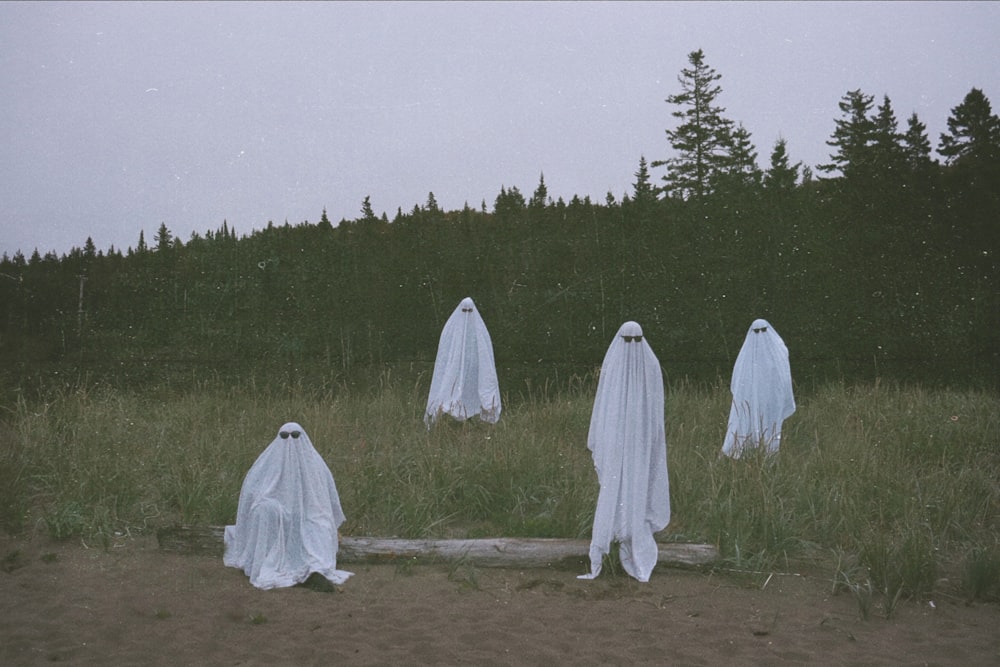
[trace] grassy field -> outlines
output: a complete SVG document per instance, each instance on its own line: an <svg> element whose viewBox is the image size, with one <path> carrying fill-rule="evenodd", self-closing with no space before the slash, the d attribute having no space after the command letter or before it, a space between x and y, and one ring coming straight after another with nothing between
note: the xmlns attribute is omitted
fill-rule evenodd
<svg viewBox="0 0 1000 667"><path fill-rule="evenodd" d="M337 385L321 388L202 382L184 390L164 388L132 392L94 383L66 385L7 407L0 432L0 522L7 531L44 530L55 537L79 537L96 544L178 522L222 524L232 523L244 474L284 421L300 421L334 474L347 517L343 534L415 537L539 536L588 538L598 489L586 441L596 378L574 377L557 391L543 388L510 392L499 424L441 422L429 432L421 420L430 378L420 375L402 379L385 370L364 387ZM817 559L830 569L832 587L853 591L862 606L875 594L890 602L946 588L970 598L1000 596L1000 398L989 393L874 385L827 385L798 398L798 410L786 423L779 455L734 461L719 455L730 401L727 387L679 385L668 388L665 407L673 521L659 539L718 544L727 567L765 573L793 559Z"/></svg>

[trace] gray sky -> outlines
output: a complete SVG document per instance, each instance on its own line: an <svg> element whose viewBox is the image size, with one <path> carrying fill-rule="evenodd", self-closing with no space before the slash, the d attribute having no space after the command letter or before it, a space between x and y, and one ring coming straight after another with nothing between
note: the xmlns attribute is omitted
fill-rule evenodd
<svg viewBox="0 0 1000 667"><path fill-rule="evenodd" d="M751 133L763 169L779 136L786 138L791 159L812 166L830 161L829 139L845 92L856 89L891 100L902 130L913 111L926 125L935 149L949 115L973 86L983 90L996 112L1000 109L1000 2L775 3L480 2L406 3L0 2L0 253L66 252L92 238L98 249L135 247L141 229L150 244L161 222L183 240L227 223L241 235L274 223L317 222L325 207L332 222L358 217L366 195L377 214L411 210L433 192L442 209L491 206L501 186L517 186L527 198L543 175L551 197L589 196L596 201L630 193L641 155L651 162L673 156L664 131L677 125L664 98L681 90L677 80L690 52L702 48L707 64L722 76L719 104Z"/></svg>

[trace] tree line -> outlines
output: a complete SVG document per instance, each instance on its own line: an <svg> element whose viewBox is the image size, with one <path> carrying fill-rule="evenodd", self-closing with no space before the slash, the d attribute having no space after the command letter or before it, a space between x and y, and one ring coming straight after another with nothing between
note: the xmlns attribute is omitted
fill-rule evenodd
<svg viewBox="0 0 1000 667"><path fill-rule="evenodd" d="M1000 240L1000 123L983 91L974 88L952 110L934 158L926 127L914 113L901 131L890 100L853 90L843 96L830 138L830 162L815 168L792 162L785 140L774 143L767 168L760 168L751 133L719 107L720 78L698 50L678 77L681 91L666 98L677 124L666 132L670 157L650 161L640 155L631 193L598 202L575 196L569 201L549 197L543 173L529 197L516 186L502 186L491 206L442 211L432 193L409 211L377 215L367 196L357 218L332 224L324 210L317 223L274 224L240 237L226 224L182 242L162 223L149 245L141 232L136 247L99 251L90 239L63 256L18 253L0 258L0 344L6 373L22 374L41 363L117 366L135 373L169 363L302 374L316 368L335 373L376 364L433 361L441 326L462 298L471 295L489 326L500 366L577 369L598 367L610 338L625 319L639 321L670 377L727 378L747 327L757 316L769 319L788 344L796 381L888 375L996 385L1000 336L996 261Z"/></svg>

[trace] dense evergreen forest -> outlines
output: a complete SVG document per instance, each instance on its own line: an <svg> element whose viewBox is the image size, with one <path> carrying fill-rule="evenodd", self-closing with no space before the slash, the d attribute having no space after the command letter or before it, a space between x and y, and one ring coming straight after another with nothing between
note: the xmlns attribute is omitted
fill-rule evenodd
<svg viewBox="0 0 1000 667"><path fill-rule="evenodd" d="M852 90L843 97L830 139L831 163L812 168L791 161L783 139L773 146L768 167L760 169L750 133L716 105L720 77L696 50L678 79L682 92L667 98L677 127L666 131L669 159L639 159L632 192L599 201L549 198L543 174L528 197L515 185L502 185L492 204L442 211L432 194L410 211L376 215L368 197L361 203L359 218L331 223L324 212L316 223L273 225L239 238L227 225L181 241L162 223L149 245L141 233L134 248L98 250L90 239L64 256L17 253L0 259L0 369L10 387L44 368L82 368L138 380L174 369L330 377L380 364L433 362L441 326L463 297L472 296L491 331L502 383L517 372L546 378L598 367L611 337L625 319L640 322L669 379L727 380L747 327L755 317L768 318L788 344L796 383L880 377L994 387L1000 366L1000 313L996 255L1000 245L1000 121L978 88L956 103L933 158L930 137L915 113L901 130L890 101Z"/></svg>

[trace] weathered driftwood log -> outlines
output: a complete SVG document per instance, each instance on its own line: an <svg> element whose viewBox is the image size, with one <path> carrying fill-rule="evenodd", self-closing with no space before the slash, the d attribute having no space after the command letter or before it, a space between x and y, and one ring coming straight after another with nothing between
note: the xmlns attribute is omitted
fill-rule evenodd
<svg viewBox="0 0 1000 667"><path fill-rule="evenodd" d="M160 549L164 551L188 554L222 556L224 551L224 526L177 525L157 530L157 538Z"/></svg>
<svg viewBox="0 0 1000 667"><path fill-rule="evenodd" d="M413 539L341 536L337 563L402 562L406 560L421 562L448 561L463 561L482 567L545 567L572 562L587 562L589 558L589 542L584 540L543 538L429 539ZM161 550L179 553L222 555L224 527L182 525L159 530L157 536ZM687 567L709 564L719 558L716 548L708 544L660 543L658 562L665 565Z"/></svg>

